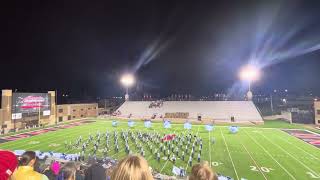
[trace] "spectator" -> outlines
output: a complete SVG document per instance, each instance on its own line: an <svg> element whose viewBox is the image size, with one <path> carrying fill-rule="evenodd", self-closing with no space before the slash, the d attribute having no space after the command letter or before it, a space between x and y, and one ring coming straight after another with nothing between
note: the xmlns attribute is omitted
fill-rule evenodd
<svg viewBox="0 0 320 180"><path fill-rule="evenodd" d="M0 150L0 180L8 180L13 173L16 169L18 164L18 161L14 153L13 153L9 151L4 151Z"/></svg>
<svg viewBox="0 0 320 180"><path fill-rule="evenodd" d="M76 180L84 180L84 176L82 171L81 170L81 163L77 162L76 165Z"/></svg>
<svg viewBox="0 0 320 180"><path fill-rule="evenodd" d="M48 168L44 173L48 178L50 180L55 180L56 178L59 174L60 169L60 165L59 162L54 161L51 165L49 170Z"/></svg>
<svg viewBox="0 0 320 180"><path fill-rule="evenodd" d="M212 170L209 166L207 162L201 164L197 164L192 167L191 173L189 177L189 180L218 180L217 176Z"/></svg>
<svg viewBox="0 0 320 180"><path fill-rule="evenodd" d="M147 162L143 157L139 156L130 155L120 161L118 165L112 174L111 179L114 180L153 180L153 177L150 170Z"/></svg>
<svg viewBox="0 0 320 180"><path fill-rule="evenodd" d="M111 176L113 171L114 171L114 166L112 166L107 169L106 170L106 174L107 180L111 180Z"/></svg>
<svg viewBox="0 0 320 180"><path fill-rule="evenodd" d="M106 174L105 170L101 164L96 162L96 160L94 159L90 159L89 164L91 164L91 166L86 170L85 175L85 180L101 180L101 179L105 180L106 178Z"/></svg>
<svg viewBox="0 0 320 180"><path fill-rule="evenodd" d="M37 158L35 152L31 151L27 151L21 155L19 162L19 166L17 170L13 175L13 179L20 180L48 180L47 176L44 175L39 173L34 170L34 167L37 163Z"/></svg>
<svg viewBox="0 0 320 180"><path fill-rule="evenodd" d="M76 178L76 166L74 162L67 162L61 169L59 174L57 178L57 180L75 180Z"/></svg>

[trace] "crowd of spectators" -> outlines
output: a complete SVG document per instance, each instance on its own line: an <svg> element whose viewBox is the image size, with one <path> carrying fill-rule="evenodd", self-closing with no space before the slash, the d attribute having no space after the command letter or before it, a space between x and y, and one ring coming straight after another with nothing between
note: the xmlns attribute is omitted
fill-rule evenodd
<svg viewBox="0 0 320 180"><path fill-rule="evenodd" d="M147 161L141 155L129 155L115 164L111 164L106 159L102 160L96 160L95 158L91 158L87 163L82 164L79 162L69 161L65 162L51 161L49 165L47 161L41 162L37 157L35 152L31 151L27 151L18 157L13 153L9 151L0 150L0 180L111 180L142 180L165 179L176 179L176 177L163 175L155 172L150 168ZM193 166L189 177L184 177L184 179L197 180L218 180L218 176L214 173L207 163L201 163Z"/></svg>
<svg viewBox="0 0 320 180"><path fill-rule="evenodd" d="M149 108L161 108L163 105L163 100L158 100L156 101L152 101L149 106Z"/></svg>
<svg viewBox="0 0 320 180"><path fill-rule="evenodd" d="M114 112L111 114L114 116L120 116L122 114L120 110L118 110Z"/></svg>

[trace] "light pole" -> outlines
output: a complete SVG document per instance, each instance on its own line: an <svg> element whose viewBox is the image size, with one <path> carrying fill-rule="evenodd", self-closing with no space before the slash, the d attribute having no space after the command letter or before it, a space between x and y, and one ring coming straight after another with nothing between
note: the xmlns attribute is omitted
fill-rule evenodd
<svg viewBox="0 0 320 180"><path fill-rule="evenodd" d="M125 100L128 101L129 99L129 87L130 87L135 83L135 79L133 75L131 74L124 74L121 78L120 80L122 84L126 89Z"/></svg>
<svg viewBox="0 0 320 180"><path fill-rule="evenodd" d="M252 82L258 80L260 76L260 73L258 68L252 65L247 65L243 67L241 67L239 75L241 80L249 82L248 83L248 89L247 96L247 100L252 100L253 94L251 90L251 86Z"/></svg>

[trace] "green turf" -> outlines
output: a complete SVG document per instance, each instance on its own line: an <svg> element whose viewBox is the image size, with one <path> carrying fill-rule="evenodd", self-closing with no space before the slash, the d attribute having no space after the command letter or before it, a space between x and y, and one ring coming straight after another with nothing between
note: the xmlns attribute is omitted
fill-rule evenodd
<svg viewBox="0 0 320 180"><path fill-rule="evenodd" d="M297 180L320 179L320 149L319 149L289 135L279 129L264 128L258 127L240 127L238 134L230 134L228 128L224 126L216 126L214 131L210 132L206 131L202 125L193 125L192 132L201 136L204 141L203 146L202 160L209 161L214 170L224 175L233 177L235 179L239 179L244 178L250 180L268 179L269 180L283 180L290 179ZM70 153L78 152L81 150L69 150L64 147L64 140L73 141L81 135L83 138L87 138L89 133L95 134L97 130L104 132L108 129L110 131L128 129L126 122L120 122L118 127L111 127L111 121L100 121L93 123L36 136L2 144L0 144L0 148L15 150L20 149L63 152ZM171 129L163 129L162 124L158 123L153 123L153 128L148 130L144 128L142 122L137 122L134 128L129 128L133 131L155 131L163 133L184 133L183 124L173 124ZM173 166L172 162L162 160L158 163L148 149L144 148L146 152L146 158L151 166L158 171L170 175ZM125 156L123 139L119 137L121 150L118 154L113 151L109 152L109 156L119 159ZM178 159L175 166L180 166L187 167L186 163ZM213 144L208 140L215 137L215 143ZM133 141L129 140L130 147L134 148ZM97 154L102 156L101 151ZM197 163L195 158L193 164ZM188 173L190 171L190 167L188 167Z"/></svg>

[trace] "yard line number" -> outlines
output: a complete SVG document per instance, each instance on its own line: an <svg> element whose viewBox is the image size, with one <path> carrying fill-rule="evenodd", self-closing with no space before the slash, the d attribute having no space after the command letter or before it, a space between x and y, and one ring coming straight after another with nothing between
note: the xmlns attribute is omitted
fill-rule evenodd
<svg viewBox="0 0 320 180"><path fill-rule="evenodd" d="M316 179L320 179L320 176L316 174L315 174L312 172L306 172L306 174L308 174L311 178Z"/></svg>
<svg viewBox="0 0 320 180"><path fill-rule="evenodd" d="M250 166L251 170L251 171L255 171L259 172L259 168L262 172L268 173L274 170L273 168L261 167L254 166Z"/></svg>

